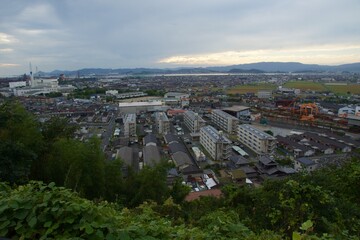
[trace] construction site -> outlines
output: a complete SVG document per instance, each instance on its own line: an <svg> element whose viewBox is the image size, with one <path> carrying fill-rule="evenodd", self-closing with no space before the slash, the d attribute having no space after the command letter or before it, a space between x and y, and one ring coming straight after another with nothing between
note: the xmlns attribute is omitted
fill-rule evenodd
<svg viewBox="0 0 360 240"><path fill-rule="evenodd" d="M294 126L302 128L315 128L328 129L332 131L349 131L353 130L348 125L348 121L346 116L341 117L331 112L330 113L321 111L322 107L318 103L314 102L302 103L298 97L293 99L284 99L276 101L274 107L261 106L261 105L254 107L252 110L260 116L256 120L263 124L268 124L281 126L285 127L289 127Z"/></svg>

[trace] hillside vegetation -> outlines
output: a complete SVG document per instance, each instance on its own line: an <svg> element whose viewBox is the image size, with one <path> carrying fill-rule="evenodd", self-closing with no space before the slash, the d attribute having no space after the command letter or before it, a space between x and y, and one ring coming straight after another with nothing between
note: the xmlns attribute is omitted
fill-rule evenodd
<svg viewBox="0 0 360 240"><path fill-rule="evenodd" d="M222 187L223 196L219 198L206 197L192 202L183 201L190 190L178 180L168 188L166 181L166 174L170 166L164 163L152 168L145 168L137 174L129 169L126 179L121 174L122 164L121 160L108 162L104 158L97 138L84 143L72 138L75 129L62 119L53 119L43 124L39 123L17 103L8 102L0 106L0 187L0 237L16 239L205 239L359 239L360 227L360 158L353 158L341 167L335 166L316 171L311 174L301 173L286 179L265 181L261 187L256 188L229 184Z"/></svg>

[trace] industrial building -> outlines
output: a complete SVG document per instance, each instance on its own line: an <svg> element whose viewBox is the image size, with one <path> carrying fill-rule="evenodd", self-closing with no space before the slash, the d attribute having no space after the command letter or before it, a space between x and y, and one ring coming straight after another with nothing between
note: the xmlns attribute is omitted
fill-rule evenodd
<svg viewBox="0 0 360 240"><path fill-rule="evenodd" d="M136 115L133 113L129 113L131 114L126 114L124 118L124 133L125 137L137 136L136 135Z"/></svg>
<svg viewBox="0 0 360 240"><path fill-rule="evenodd" d="M226 108L223 108L222 110L227 113L237 118L241 121L250 121L251 117L250 107L238 105L234 105L234 106Z"/></svg>
<svg viewBox="0 0 360 240"><path fill-rule="evenodd" d="M163 134L171 133L170 132L170 122L168 118L164 112L155 112L155 121L157 125L158 133Z"/></svg>
<svg viewBox="0 0 360 240"><path fill-rule="evenodd" d="M152 111L161 110L163 105L164 104L160 101L152 101L150 102L120 102L119 104L119 108L120 112L125 113L139 113L145 111Z"/></svg>
<svg viewBox="0 0 360 240"><path fill-rule="evenodd" d="M186 111L184 114L184 123L191 133L196 133L200 131L200 128L204 127L206 124L205 120L204 120L196 113L192 111Z"/></svg>
<svg viewBox="0 0 360 240"><path fill-rule="evenodd" d="M243 124L238 126L238 138L241 143L245 145L258 154L271 154L274 150L276 146L276 138L250 125L246 124Z"/></svg>
<svg viewBox="0 0 360 240"><path fill-rule="evenodd" d="M231 153L231 146L232 142L226 137L223 135L222 131L217 131L216 129L211 126L205 126L200 129L200 143L210 155L213 159L218 161L225 160L229 158Z"/></svg>
<svg viewBox="0 0 360 240"><path fill-rule="evenodd" d="M190 95L186 93L174 92L169 92L165 94L164 97L166 99L175 99L179 101L184 98L189 98Z"/></svg>
<svg viewBox="0 0 360 240"><path fill-rule="evenodd" d="M239 119L223 111L218 109L214 109L213 111L212 109L211 119L214 124L222 130L223 130L229 133L230 134L236 134L237 130L237 127L239 123Z"/></svg>

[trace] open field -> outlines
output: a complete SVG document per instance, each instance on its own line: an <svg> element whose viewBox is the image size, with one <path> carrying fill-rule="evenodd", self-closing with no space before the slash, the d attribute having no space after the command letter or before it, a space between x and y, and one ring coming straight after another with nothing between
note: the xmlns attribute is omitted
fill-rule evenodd
<svg viewBox="0 0 360 240"><path fill-rule="evenodd" d="M240 93L238 94L252 93L256 93L261 90L274 90L276 89L276 85L263 83L264 84L256 84L240 85L228 90L227 93L230 94L235 94Z"/></svg>
<svg viewBox="0 0 360 240"><path fill-rule="evenodd" d="M290 88L294 88L299 89L303 91L309 90L318 91L325 91L328 89L321 83L314 82L310 81L289 81L283 85L283 87Z"/></svg>
<svg viewBox="0 0 360 240"><path fill-rule="evenodd" d="M360 94L360 84L351 84L347 85L346 83L337 84L335 83L331 84L327 84L309 81L289 81L282 86L288 88L294 88L299 89L302 91L308 91L306 90L315 91L330 91L336 94L344 95L348 93L355 94ZM256 93L261 90L274 90L278 87L276 85L267 83L263 83L259 84L254 84L240 85L230 89L226 92L229 94L235 94Z"/></svg>
<svg viewBox="0 0 360 240"><path fill-rule="evenodd" d="M326 88L330 91L336 94L347 94L348 92L352 94L360 94L360 85L358 84L351 84L349 85L326 85Z"/></svg>

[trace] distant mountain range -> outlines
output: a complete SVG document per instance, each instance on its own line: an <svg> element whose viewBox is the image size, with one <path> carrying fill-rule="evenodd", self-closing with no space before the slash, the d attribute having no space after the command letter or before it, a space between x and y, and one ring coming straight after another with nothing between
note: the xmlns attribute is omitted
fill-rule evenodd
<svg viewBox="0 0 360 240"><path fill-rule="evenodd" d="M336 66L309 64L304 64L296 62L258 62L260 63L241 64L237 65L212 67L196 68L189 67L185 68L160 69L154 68L124 68L114 69L92 68L88 68L71 71L66 71L57 70L50 72L39 72L38 74L42 76L57 76L61 74L64 74L68 76L76 76L78 73L80 76L119 74L125 75L152 74L185 74L208 73L284 73L288 73L290 72L295 73L324 72L341 72L360 73L360 63L345 64Z"/></svg>

